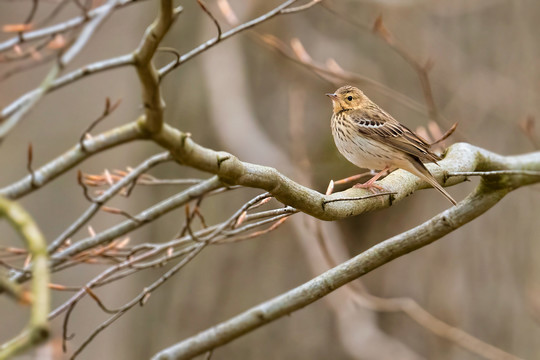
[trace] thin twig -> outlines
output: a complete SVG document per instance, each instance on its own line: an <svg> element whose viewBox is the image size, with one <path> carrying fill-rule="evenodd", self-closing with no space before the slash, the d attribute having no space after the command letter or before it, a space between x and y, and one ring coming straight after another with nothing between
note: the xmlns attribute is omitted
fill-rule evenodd
<svg viewBox="0 0 540 360"><path fill-rule="evenodd" d="M55 34L62 33L78 27L85 23L89 19L99 16L104 12L110 11L109 10L106 4L99 7L88 11L88 18L81 16L76 17L55 25L45 28L32 31L26 32L21 36L17 36L0 43L0 52L6 51L21 43L31 41L45 37L49 37ZM116 5L117 9L137 2L141 0L139 0L120 0Z"/></svg>
<svg viewBox="0 0 540 360"><path fill-rule="evenodd" d="M94 138L85 140L85 148L88 150L85 152L77 145L34 171L36 181L32 181L32 177L29 175L18 181L0 189L0 196L4 196L12 199L16 199L40 188L86 159L95 154L112 147L134 140L143 138L144 135L136 122L132 122L100 134Z"/></svg>
<svg viewBox="0 0 540 360"><path fill-rule="evenodd" d="M431 146L441 143L454 133L458 125L458 123L456 122L440 137L434 141L430 143L430 147Z"/></svg>
<svg viewBox="0 0 540 360"><path fill-rule="evenodd" d="M205 248L205 244L201 243L183 259L152 284L144 289L141 293L120 309L111 317L94 330L94 331L80 346L71 357L71 359L75 359L93 339L102 331L119 318L135 305L139 304L142 299L147 297L150 293L154 291L158 288L170 278L173 276L186 265L198 254Z"/></svg>
<svg viewBox="0 0 540 360"><path fill-rule="evenodd" d="M82 215L65 230L49 245L48 250L49 253L53 253L62 246L69 237L70 237L90 220L99 210L100 206L104 204L120 191L123 188L136 180L139 175L149 170L155 166L164 162L170 161L172 157L168 152L153 156L142 163L121 180L112 186L100 196L96 200Z"/></svg>
<svg viewBox="0 0 540 360"><path fill-rule="evenodd" d="M100 204L99 201L97 201L94 199L89 195L88 190L82 179L83 177L82 173L79 169L77 172L77 182L79 186L83 189L83 194L87 201L91 202L92 203Z"/></svg>
<svg viewBox="0 0 540 360"><path fill-rule="evenodd" d="M161 202L142 212L133 217L138 221L127 220L97 235L82 240L56 253L51 256L51 262L52 266L58 265L68 260L72 257L82 252L95 247L101 244L105 244L134 230L140 227L144 224L148 223L173 210L193 199L203 195L214 189L221 187L221 181L215 176L202 183L194 186Z"/></svg>
<svg viewBox="0 0 540 360"><path fill-rule="evenodd" d="M31 185L34 186L35 186L35 173L32 167L33 157L33 148L31 143L30 142L28 146L27 157L27 171L29 172L31 179Z"/></svg>
<svg viewBox="0 0 540 360"><path fill-rule="evenodd" d="M109 0L103 5L104 11L88 22L71 46L62 53L57 62L49 71L34 94L20 107L18 111L9 116L4 122L0 122L0 140L2 140L20 121L39 101L45 93L47 93L62 69L71 62L76 55L82 50L97 29L111 13L119 0Z"/></svg>
<svg viewBox="0 0 540 360"><path fill-rule="evenodd" d="M216 43L220 41L221 39L222 31L219 23L215 17L210 11L207 7L202 0L197 0L198 5L199 5L204 12L209 16L214 23L217 29L217 34L218 32L216 39Z"/></svg>
<svg viewBox="0 0 540 360"><path fill-rule="evenodd" d="M311 0L311 1L303 5L292 8L288 8L281 10L281 13L284 14L288 14L295 13L297 12L306 10L321 2L323 0Z"/></svg>
<svg viewBox="0 0 540 360"><path fill-rule="evenodd" d="M251 28L276 16L281 14L281 11L296 2L298 0L288 0L283 3L272 10L261 16L250 21L244 23L222 34L219 38L221 41L229 38L241 32ZM181 56L179 61L172 62L159 69L159 76L162 78L179 66L189 60L207 50L217 44L217 38L213 38L200 45Z"/></svg>
<svg viewBox="0 0 540 360"><path fill-rule="evenodd" d="M61 77L56 78L47 89L44 89L45 93L51 92L61 88L90 75L99 73L105 71L110 70L129 65L134 64L134 59L132 54L128 54L92 63L71 72ZM38 88L24 94L1 110L0 117L0 122L8 118L25 106L26 104L37 96L41 90Z"/></svg>
<svg viewBox="0 0 540 360"><path fill-rule="evenodd" d="M121 101L121 99L117 100L113 105L111 105L109 96L108 98L107 96L105 103L105 108L102 114L90 124L87 128L82 134L79 140L79 144L82 150L86 152L87 150L85 147L84 142L85 138L93 129L100 122L108 116L120 105Z"/></svg>
<svg viewBox="0 0 540 360"><path fill-rule="evenodd" d="M139 220L130 214L126 211L116 208L114 208L106 206L101 206L101 210L112 214L121 215L135 222L140 222L140 220Z"/></svg>
<svg viewBox="0 0 540 360"><path fill-rule="evenodd" d="M37 11L39 3L39 0L32 0L32 6L31 10L28 15L24 22L24 24L30 24L34 18L35 15ZM22 32L21 32L19 36L22 36Z"/></svg>

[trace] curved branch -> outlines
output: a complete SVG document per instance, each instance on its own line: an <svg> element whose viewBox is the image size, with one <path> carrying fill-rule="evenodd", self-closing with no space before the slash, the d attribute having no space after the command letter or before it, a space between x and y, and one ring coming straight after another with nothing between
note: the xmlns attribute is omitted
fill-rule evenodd
<svg viewBox="0 0 540 360"><path fill-rule="evenodd" d="M226 152L218 152L198 145L189 136L165 124L161 132L153 136L154 140L170 151L178 162L198 169L218 175L223 182L230 184L263 189L269 192L279 201L303 212L323 220L334 220L357 215L378 209L386 208L416 191L431 186L404 170L397 170L379 182L384 189L396 194L357 201L334 200L362 197L370 193L365 190L352 188L342 192L326 195L296 183L273 168L245 162ZM516 156L502 156L466 143L458 143L449 148L444 159L437 165L427 164L430 171L443 186L455 185L466 180L465 176L448 176L449 173L501 170L540 170L540 151ZM523 175L503 175L489 177L492 186L512 189L540 181L538 177Z"/></svg>
<svg viewBox="0 0 540 360"><path fill-rule="evenodd" d="M155 355L153 360L178 359L189 359L225 344L253 330L302 308L325 296L340 287L397 258L429 244L476 218L493 206L509 192L508 188L502 188L491 187L484 179L474 192L456 206L445 211L415 228L393 237L374 246L366 251L318 276L306 283L281 295L248 310L232 318L168 348Z"/></svg>
<svg viewBox="0 0 540 360"><path fill-rule="evenodd" d="M5 217L10 223L13 228L16 229L25 242L29 252L33 259L32 266L32 304L30 321L26 329L21 332L18 336L0 347L0 358L3 359L14 355L33 345L36 345L42 342L48 337L49 331L47 318L50 306L50 296L48 287L49 279L49 272L46 247L46 242L42 234L32 218L19 204L0 197L0 217Z"/></svg>

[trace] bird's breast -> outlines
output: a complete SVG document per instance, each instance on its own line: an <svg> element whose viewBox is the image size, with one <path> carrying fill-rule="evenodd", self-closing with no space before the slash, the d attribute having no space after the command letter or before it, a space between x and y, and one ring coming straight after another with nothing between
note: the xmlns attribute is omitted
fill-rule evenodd
<svg viewBox="0 0 540 360"><path fill-rule="evenodd" d="M365 168L379 170L392 165L393 161L401 154L389 146L381 142L361 134L358 130L357 126L352 121L348 121L344 116L334 115L331 122L332 133L335 143L340 153L348 160L352 163L361 168Z"/></svg>

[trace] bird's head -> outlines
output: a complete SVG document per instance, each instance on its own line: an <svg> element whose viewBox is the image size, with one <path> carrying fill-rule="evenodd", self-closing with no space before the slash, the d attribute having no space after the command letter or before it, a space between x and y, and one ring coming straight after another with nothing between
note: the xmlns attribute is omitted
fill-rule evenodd
<svg viewBox="0 0 540 360"><path fill-rule="evenodd" d="M333 103L333 109L334 113L338 113L345 110L349 110L361 108L364 102L367 98L362 91L355 87L347 85L339 88L333 93L325 94L330 97Z"/></svg>

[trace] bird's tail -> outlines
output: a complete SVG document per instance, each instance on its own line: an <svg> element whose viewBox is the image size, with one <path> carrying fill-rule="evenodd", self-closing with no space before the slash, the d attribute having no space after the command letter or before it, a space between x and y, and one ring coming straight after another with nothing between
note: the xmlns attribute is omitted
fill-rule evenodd
<svg viewBox="0 0 540 360"><path fill-rule="evenodd" d="M455 207L457 203L451 196L437 181L425 166L419 159L413 158L411 161L415 171L412 171L413 173L430 184L446 197Z"/></svg>

